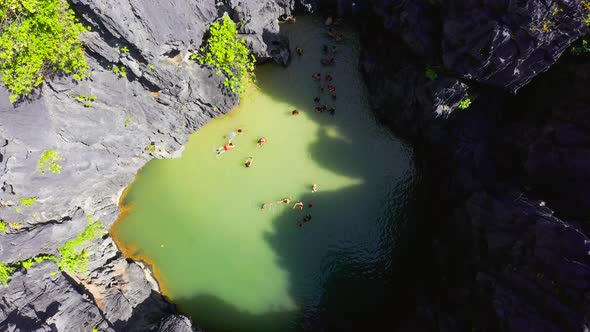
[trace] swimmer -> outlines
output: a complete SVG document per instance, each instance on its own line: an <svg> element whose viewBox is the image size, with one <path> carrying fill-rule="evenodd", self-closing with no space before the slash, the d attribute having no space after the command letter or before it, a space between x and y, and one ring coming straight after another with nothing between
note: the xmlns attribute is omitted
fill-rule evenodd
<svg viewBox="0 0 590 332"><path fill-rule="evenodd" d="M323 51L324 53L328 53L328 46L324 44L323 47Z"/></svg>
<svg viewBox="0 0 590 332"><path fill-rule="evenodd" d="M301 113L297 110L293 110L292 113L292 115L298 115Z"/></svg>
<svg viewBox="0 0 590 332"><path fill-rule="evenodd" d="M323 111L322 107L315 107L315 112L318 113L322 113Z"/></svg>
<svg viewBox="0 0 590 332"><path fill-rule="evenodd" d="M328 85L328 89L330 93L335 93L336 91L336 87L332 85Z"/></svg>
<svg viewBox="0 0 590 332"><path fill-rule="evenodd" d="M245 167L250 168L252 164L253 160L252 156L251 158L250 156L245 163Z"/></svg>
<svg viewBox="0 0 590 332"><path fill-rule="evenodd" d="M297 208L297 207L301 209L299 210L303 210L304 209L304 205L300 199L299 201L298 201L294 204L293 209Z"/></svg>
<svg viewBox="0 0 590 332"><path fill-rule="evenodd" d="M309 201L308 208L312 208L313 206L314 205L310 202Z"/></svg>
<svg viewBox="0 0 590 332"><path fill-rule="evenodd" d="M328 73L326 76L326 81L331 82L333 79L332 75Z"/></svg>
<svg viewBox="0 0 590 332"><path fill-rule="evenodd" d="M307 222L311 221L312 217L312 216L308 214L309 215L307 215L303 218L303 222Z"/></svg>
<svg viewBox="0 0 590 332"><path fill-rule="evenodd" d="M333 108L331 108L327 111L331 114L330 115L334 116L335 114L335 109Z"/></svg>
<svg viewBox="0 0 590 332"><path fill-rule="evenodd" d="M224 145L224 146L219 148L216 150L218 155L228 151L235 146L232 142L228 142L230 143Z"/></svg>
<svg viewBox="0 0 590 332"><path fill-rule="evenodd" d="M262 209L263 211L264 212L272 206L272 203L263 203L261 207L261 211Z"/></svg>
<svg viewBox="0 0 590 332"><path fill-rule="evenodd" d="M289 198L285 198L283 199L278 201L277 203L289 204L291 201L291 199Z"/></svg>
<svg viewBox="0 0 590 332"><path fill-rule="evenodd" d="M267 143L267 138L265 137L263 137L259 139L257 143L257 146L260 147Z"/></svg>
<svg viewBox="0 0 590 332"><path fill-rule="evenodd" d="M334 58L323 58L321 61L322 65L326 66L329 65L334 65L335 63L335 62Z"/></svg>
<svg viewBox="0 0 590 332"><path fill-rule="evenodd" d="M312 189L312 193L316 193L317 191L317 184L313 184L311 191Z"/></svg>
<svg viewBox="0 0 590 332"><path fill-rule="evenodd" d="M299 47L296 48L296 52L300 57L303 53L303 49Z"/></svg>
<svg viewBox="0 0 590 332"><path fill-rule="evenodd" d="M312 75L312 78L317 81L320 81L321 79L321 75L320 73L316 73Z"/></svg>
<svg viewBox="0 0 590 332"><path fill-rule="evenodd" d="M333 53L336 53L337 52L337 48L334 44L331 49L332 54Z"/></svg>
<svg viewBox="0 0 590 332"><path fill-rule="evenodd" d="M314 100L315 103L319 103L320 101L320 97L315 97Z"/></svg>
<svg viewBox="0 0 590 332"><path fill-rule="evenodd" d="M244 131L240 128L235 131L232 131L229 135L230 139L229 137L229 142L231 142L237 135L241 135L243 132Z"/></svg>

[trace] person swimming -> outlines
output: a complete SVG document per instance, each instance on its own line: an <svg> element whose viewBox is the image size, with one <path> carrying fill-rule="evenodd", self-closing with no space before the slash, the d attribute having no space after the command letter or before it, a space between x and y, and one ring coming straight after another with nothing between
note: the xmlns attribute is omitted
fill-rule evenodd
<svg viewBox="0 0 590 332"><path fill-rule="evenodd" d="M229 137L229 142L231 142L237 135L241 135L243 132L244 131L240 128L235 131L230 132Z"/></svg>
<svg viewBox="0 0 590 332"><path fill-rule="evenodd" d="M320 101L320 97L315 97L314 100L315 103L319 103Z"/></svg>
<svg viewBox="0 0 590 332"><path fill-rule="evenodd" d="M317 186L317 184L313 184L311 191L312 189L312 193L316 193L318 191Z"/></svg>
<svg viewBox="0 0 590 332"><path fill-rule="evenodd" d="M303 49L299 47L296 48L296 52L300 57L303 53Z"/></svg>
<svg viewBox="0 0 590 332"><path fill-rule="evenodd" d="M328 73L327 75L326 73L326 78L325 76L326 81L331 82L333 80L333 76L332 75Z"/></svg>
<svg viewBox="0 0 590 332"><path fill-rule="evenodd" d="M250 168L253 162L253 158L251 157L249 157L245 163L245 167Z"/></svg>
<svg viewBox="0 0 590 332"><path fill-rule="evenodd" d="M272 206L272 203L263 203L261 207L261 211L262 209L263 211L264 212Z"/></svg>
<svg viewBox="0 0 590 332"><path fill-rule="evenodd" d="M263 137L259 139L257 143L257 146L260 147L267 143L267 138L265 137Z"/></svg>
<svg viewBox="0 0 590 332"><path fill-rule="evenodd" d="M321 79L321 74L319 73L314 73L312 76L313 79L317 81L320 81Z"/></svg>
<svg viewBox="0 0 590 332"><path fill-rule="evenodd" d="M224 146L219 148L216 150L218 155L228 151L232 148L236 147L235 146L233 143L234 142L229 142L229 143L224 145Z"/></svg>
<svg viewBox="0 0 590 332"><path fill-rule="evenodd" d="M328 111L332 116L335 115L335 111L337 111L333 108L330 108Z"/></svg>
<svg viewBox="0 0 590 332"><path fill-rule="evenodd" d="M291 199L289 198L284 198L280 200L277 203L289 204L291 201Z"/></svg>
<svg viewBox="0 0 590 332"><path fill-rule="evenodd" d="M293 209L297 208L297 207L301 209L299 210L303 210L304 209L304 205L300 199L299 201L298 201L294 204Z"/></svg>
<svg viewBox="0 0 590 332"><path fill-rule="evenodd" d="M293 110L292 113L292 115L298 115L301 113L297 110Z"/></svg>

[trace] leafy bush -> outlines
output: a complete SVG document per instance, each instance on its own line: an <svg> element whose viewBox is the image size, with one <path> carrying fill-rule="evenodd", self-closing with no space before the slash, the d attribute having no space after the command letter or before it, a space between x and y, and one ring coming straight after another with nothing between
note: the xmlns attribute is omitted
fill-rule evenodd
<svg viewBox="0 0 590 332"><path fill-rule="evenodd" d="M58 265L62 271L65 271L73 273L86 273L87 271L88 253L86 249L80 251L79 248L86 242L94 239L104 234L104 230L102 228L102 223L97 221L93 221L91 216L88 216L88 220L89 224L85 228L75 239L67 241L62 247L57 249L61 256L58 262Z"/></svg>
<svg viewBox="0 0 590 332"><path fill-rule="evenodd" d="M121 67L113 66L113 72L121 77L126 77L127 75L127 70L125 66L119 66Z"/></svg>
<svg viewBox="0 0 590 332"><path fill-rule="evenodd" d="M148 154L152 155L156 152L156 148L155 144L151 143L146 146L146 150L148 153Z"/></svg>
<svg viewBox="0 0 590 332"><path fill-rule="evenodd" d="M81 94L79 95L72 95L73 98L80 103L84 104L85 107L89 107L92 106L92 103L97 100L97 97L93 95L87 95Z"/></svg>
<svg viewBox="0 0 590 332"><path fill-rule="evenodd" d="M0 220L0 234L3 234L7 232L7 225L5 221L4 220Z"/></svg>
<svg viewBox="0 0 590 332"><path fill-rule="evenodd" d="M80 80L87 76L89 67L86 61L79 35L87 30L78 21L66 0L1 0L0 5L0 74L4 83L11 92L10 100L13 104L22 96L26 96L36 87L42 84L44 77L51 71L55 72L60 71L68 74L72 74L75 79Z"/></svg>
<svg viewBox="0 0 590 332"><path fill-rule="evenodd" d="M129 49L128 46L124 46L120 48L120 52L123 54L127 54L129 53Z"/></svg>
<svg viewBox="0 0 590 332"><path fill-rule="evenodd" d="M425 70L425 76L430 80L435 80L438 78L438 74L437 73L431 66L427 66Z"/></svg>
<svg viewBox="0 0 590 332"><path fill-rule="evenodd" d="M4 264L5 263L0 262L0 284L2 285L6 285L11 275L14 270L15 269L11 267Z"/></svg>
<svg viewBox="0 0 590 332"><path fill-rule="evenodd" d="M587 38L589 37L585 37L580 41L582 42L576 42L577 45L573 46L570 50L570 54L577 56L590 53L590 44Z"/></svg>
<svg viewBox="0 0 590 332"><path fill-rule="evenodd" d="M129 118L126 119L124 123L126 129L127 128L131 125L131 124L133 120L130 116Z"/></svg>
<svg viewBox="0 0 590 332"><path fill-rule="evenodd" d="M59 154L59 152L55 150L45 150L41 156L38 162L38 171L43 174L48 170L54 173L61 173L61 166L56 162L63 159Z"/></svg>
<svg viewBox="0 0 590 332"><path fill-rule="evenodd" d="M192 58L199 61L199 63L211 65L217 68L216 74L225 76L224 86L241 96L244 92L248 83L254 81L255 58L246 46L245 40L237 38L237 32L235 23L225 14L222 21L214 23L210 29L210 35L204 48L201 48L199 54L192 54Z"/></svg>
<svg viewBox="0 0 590 332"><path fill-rule="evenodd" d="M471 104L472 102L470 98L466 98L462 100L461 100L458 106L459 108L463 110L468 108Z"/></svg>

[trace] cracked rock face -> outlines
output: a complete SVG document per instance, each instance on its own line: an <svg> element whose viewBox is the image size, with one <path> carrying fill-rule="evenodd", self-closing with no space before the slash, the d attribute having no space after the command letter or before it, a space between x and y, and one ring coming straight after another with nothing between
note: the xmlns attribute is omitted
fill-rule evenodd
<svg viewBox="0 0 590 332"><path fill-rule="evenodd" d="M72 0L73 9L91 31L82 36L93 76L79 83L68 77L52 77L30 97L14 105L9 104L7 90L0 86L0 109L2 113L0 124L0 220L20 223L20 228L9 228L8 232L0 235L0 261L4 263L16 262L40 254L57 254L57 248L80 233L87 224L87 216L91 215L109 228L119 215L118 202L121 192L133 179L138 170L151 158L178 157L189 135L212 119L231 110L239 102L235 95L222 92L223 79L215 74L213 68L199 65L190 60L190 54L201 45L208 27L227 10L240 6L246 22L242 27L248 35L253 52L261 58L288 59L288 44L279 37L278 15L291 13L295 1L244 2L244 3L180 0L154 1ZM147 269L124 259L110 238L106 236L86 244L90 254L89 273L84 275L61 273L54 262L39 263L27 270L17 270L7 286L0 286L0 331L89 331L96 326L102 331L190 331L194 329L189 319L179 314L161 296ZM47 150L57 150L60 156L61 174L37 172L38 158ZM96 96L96 100L88 106L75 100L78 95ZM19 206L20 198L38 198L32 206ZM112 70L114 66L126 68L127 75L123 77ZM155 146L155 152L147 153L148 145Z"/></svg>

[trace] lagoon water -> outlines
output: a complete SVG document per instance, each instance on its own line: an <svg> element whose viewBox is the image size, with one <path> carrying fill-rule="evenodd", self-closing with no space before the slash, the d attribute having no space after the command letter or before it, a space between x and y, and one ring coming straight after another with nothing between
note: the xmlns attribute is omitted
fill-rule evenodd
<svg viewBox="0 0 590 332"><path fill-rule="evenodd" d="M359 41L352 30L342 29L346 38L339 43L332 42L321 23L313 18L302 18L297 23L283 25L282 29L290 38L292 48L303 47L303 56L295 54L288 69L270 64L257 68L257 88L252 88L236 110L211 122L192 135L181 158L172 160L155 160L146 165L128 190L123 202L128 210L111 232L127 257L147 260L152 266L165 295L206 331L283 331L318 330L309 326L330 326L332 319L371 318L377 306L381 306L388 276L393 268L391 256L396 244L396 231L406 220L404 209L409 200L414 169L411 150L377 122L371 111L358 66ZM337 45L334 66L321 66L322 44ZM241 127L245 133L234 138L235 148L219 156L213 151L227 142L229 133ZM331 73L338 97L334 101L325 90L322 95L318 87L327 85L325 75ZM335 107L335 114L313 112L317 95L328 108ZM298 199L306 205L303 211L291 208ZM260 137L268 137L268 143L260 148L256 143ZM310 77L316 72L323 74L321 84ZM243 165L248 157L253 157L252 168ZM299 226L306 214L312 216L310 221ZM291 198L291 204L277 203L282 198ZM262 203L273 203L266 211L261 210ZM313 183L319 187L316 193L310 192ZM299 115L291 115L294 108L300 111Z"/></svg>

